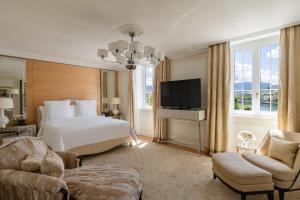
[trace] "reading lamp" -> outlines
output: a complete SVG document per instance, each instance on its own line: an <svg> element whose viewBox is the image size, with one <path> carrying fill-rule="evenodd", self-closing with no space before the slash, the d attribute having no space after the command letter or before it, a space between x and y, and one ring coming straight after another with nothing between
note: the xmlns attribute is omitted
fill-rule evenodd
<svg viewBox="0 0 300 200"><path fill-rule="evenodd" d="M115 117L116 117L119 112L118 108L117 110L117 105L121 104L121 99L117 97L114 97L110 99L110 103L114 105L114 107L113 111L112 111Z"/></svg>

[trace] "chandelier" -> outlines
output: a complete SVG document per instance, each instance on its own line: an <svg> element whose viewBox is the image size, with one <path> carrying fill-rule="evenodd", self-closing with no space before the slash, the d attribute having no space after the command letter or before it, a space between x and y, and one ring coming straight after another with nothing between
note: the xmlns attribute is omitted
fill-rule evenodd
<svg viewBox="0 0 300 200"><path fill-rule="evenodd" d="M126 24L119 27L120 32L132 38L130 43L124 40L119 40L115 42L109 43L108 49L98 49L97 54L104 62L111 63L119 63L122 67L126 67L129 70L135 70L137 65L140 65L149 67L153 67L158 65L164 56L161 52L158 52L155 48L148 45L144 46L142 42L138 41L134 41L135 37L139 36L144 33L144 30L136 24ZM114 60L108 60L108 56L109 52L114 56Z"/></svg>

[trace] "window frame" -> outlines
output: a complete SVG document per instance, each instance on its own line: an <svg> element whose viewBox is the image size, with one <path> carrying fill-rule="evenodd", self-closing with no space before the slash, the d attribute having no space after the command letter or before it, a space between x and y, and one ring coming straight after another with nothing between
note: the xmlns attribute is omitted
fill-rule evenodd
<svg viewBox="0 0 300 200"><path fill-rule="evenodd" d="M266 46L275 45L279 45L279 35L270 37L251 41L243 43L239 43L231 45L230 53L231 59L231 81L232 79L231 88L231 96L230 94L231 102L231 111L233 115L240 116L253 116L270 117L274 118L277 116L277 112L260 111L260 92L261 70L261 48ZM235 51L244 51L247 50L252 50L252 111L238 110L234 110L234 98L235 66Z"/></svg>
<svg viewBox="0 0 300 200"><path fill-rule="evenodd" d="M146 94L146 69L151 68L152 68L152 80L153 80L154 80L154 68L152 67L144 67L143 70L143 77L142 75L143 79L142 81L143 85L143 108L146 109L152 109L152 105L147 104L146 101L147 103ZM152 90L153 88L153 81L152 81ZM152 103L153 105L153 102Z"/></svg>

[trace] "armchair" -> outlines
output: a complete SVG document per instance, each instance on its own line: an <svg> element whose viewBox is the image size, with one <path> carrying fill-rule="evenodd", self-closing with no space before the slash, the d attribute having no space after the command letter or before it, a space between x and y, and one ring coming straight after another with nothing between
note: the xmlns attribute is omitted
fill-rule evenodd
<svg viewBox="0 0 300 200"><path fill-rule="evenodd" d="M283 163L268 156L271 141L271 137L275 137L289 141L296 142L300 142L300 133L283 131L275 130L270 130L263 140L257 151L257 154L249 153L245 153L242 155L244 159L253 164L263 169L272 173L272 176L275 188L279 191L280 200L284 200L284 196L285 192L289 192L297 190L300 190L300 145L296 154L294 163L293 168Z"/></svg>
<svg viewBox="0 0 300 200"><path fill-rule="evenodd" d="M21 170L21 162L29 155L37 155L42 156L46 155L48 147L44 142L42 138L30 137L21 137L11 141L0 145L0 199L33 200L41 199L54 200L68 200L69 198L75 200L93 200L116 199L123 199L136 200L141 199L142 191L142 185L140 181L140 174L138 170L123 166L108 165L104 166L90 166L78 167L81 162L76 153L68 152L56 152L62 159L64 163L64 178L58 178L39 173L29 172Z"/></svg>

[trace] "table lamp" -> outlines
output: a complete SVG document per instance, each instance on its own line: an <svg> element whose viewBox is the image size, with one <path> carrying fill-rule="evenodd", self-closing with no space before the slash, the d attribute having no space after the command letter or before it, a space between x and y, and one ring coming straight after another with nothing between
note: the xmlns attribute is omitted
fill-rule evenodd
<svg viewBox="0 0 300 200"><path fill-rule="evenodd" d="M251 140L256 140L256 138L254 134L248 131L242 131L238 134L238 138L242 141L242 147L244 148L248 148L249 144Z"/></svg>
<svg viewBox="0 0 300 200"><path fill-rule="evenodd" d="M7 92L7 94L11 95L15 95L19 94L19 89L8 89Z"/></svg>
<svg viewBox="0 0 300 200"><path fill-rule="evenodd" d="M4 111L5 109L9 109L14 107L13 100L12 98L1 97L0 100L0 128L5 128L9 121L9 119L5 116Z"/></svg>
<svg viewBox="0 0 300 200"><path fill-rule="evenodd" d="M114 97L110 99L110 103L114 105L114 107L113 111L112 111L115 117L116 117L119 112L118 108L117 110L117 105L121 104L121 99L117 97Z"/></svg>

